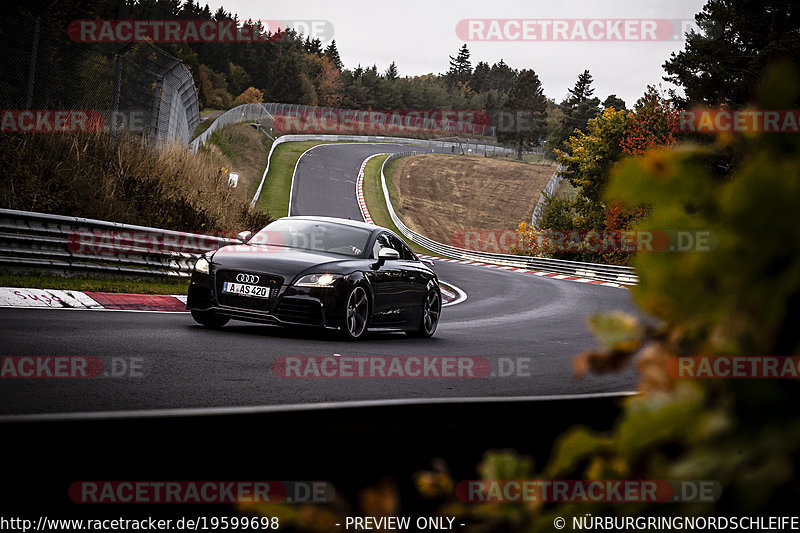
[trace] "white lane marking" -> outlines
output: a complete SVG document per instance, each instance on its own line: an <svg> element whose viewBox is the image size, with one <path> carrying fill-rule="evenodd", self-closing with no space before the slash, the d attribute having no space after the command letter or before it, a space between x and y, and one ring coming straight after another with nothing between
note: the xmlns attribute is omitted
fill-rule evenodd
<svg viewBox="0 0 800 533"><path fill-rule="evenodd" d="M575 394L532 396L488 397L422 398L373 400L353 400L349 401L250 406L185 408L138 410L106 411L96 411L63 413L0 415L0 422L111 419L144 418L156 418L192 416L251 414L278 412L291 412L329 409L436 404L489 403L514 402L553 401L626 397L640 394L636 391L621 391Z"/></svg>
<svg viewBox="0 0 800 533"><path fill-rule="evenodd" d="M467 299L467 294L461 289L449 282L445 281L440 282L449 288L454 290L456 294L456 299L450 302L441 304L443 308L444 307L455 305L461 303Z"/></svg>

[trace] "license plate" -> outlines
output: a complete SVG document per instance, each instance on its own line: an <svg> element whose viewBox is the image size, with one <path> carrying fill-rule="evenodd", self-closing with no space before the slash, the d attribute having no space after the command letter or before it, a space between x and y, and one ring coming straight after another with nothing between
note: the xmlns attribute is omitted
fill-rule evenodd
<svg viewBox="0 0 800 533"><path fill-rule="evenodd" d="M223 285L222 292L246 296L265 298L270 298L270 288L262 286L229 282L224 282Z"/></svg>

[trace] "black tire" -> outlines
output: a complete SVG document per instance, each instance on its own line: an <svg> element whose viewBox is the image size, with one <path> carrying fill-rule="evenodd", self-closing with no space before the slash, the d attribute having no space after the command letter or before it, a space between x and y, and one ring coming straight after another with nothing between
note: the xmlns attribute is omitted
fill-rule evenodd
<svg viewBox="0 0 800 533"><path fill-rule="evenodd" d="M370 307L368 294L366 290L363 286L357 285L349 291L345 300L342 321L340 328L342 335L349 340L357 340L363 337L367 330L367 323L369 319L369 313Z"/></svg>
<svg viewBox="0 0 800 533"><path fill-rule="evenodd" d="M430 287L425 295L420 323L417 329L406 331L406 334L411 337L422 338L429 338L435 333L438 323L441 311L441 305L442 301L440 292L437 287Z"/></svg>
<svg viewBox="0 0 800 533"><path fill-rule="evenodd" d="M229 317L222 316L210 311L191 311L192 318L199 324L210 329L219 329L226 325L230 319Z"/></svg>

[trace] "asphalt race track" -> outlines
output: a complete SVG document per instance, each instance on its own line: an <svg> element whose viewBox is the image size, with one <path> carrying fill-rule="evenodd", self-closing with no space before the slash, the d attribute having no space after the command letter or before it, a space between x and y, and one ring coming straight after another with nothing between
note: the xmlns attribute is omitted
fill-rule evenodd
<svg viewBox="0 0 800 533"><path fill-rule="evenodd" d="M467 301L444 309L438 330L432 339L411 339L402 334L375 333L359 343L347 342L330 333L233 322L219 332L198 327L187 313L174 313L46 309L0 309L0 354L10 356L97 356L107 361L115 357L120 369L133 363L140 368L134 374L88 379L1 379L0 384L0 415L121 410L275 405L393 399L533 396L632 391L637 377L633 372L574 380L571 366L572 356L596 344L585 325L587 317L598 311L619 310L635 312L629 290L591 285L469 265L436 262L440 277L467 292ZM276 377L272 363L281 356L334 356L478 356L491 361L493 375L479 378L407 378L401 379L313 378L309 379ZM408 150L407 145L339 144L315 147L300 160L293 185L291 215L334 215L361 220L355 196L355 179L361 162L371 154Z"/></svg>

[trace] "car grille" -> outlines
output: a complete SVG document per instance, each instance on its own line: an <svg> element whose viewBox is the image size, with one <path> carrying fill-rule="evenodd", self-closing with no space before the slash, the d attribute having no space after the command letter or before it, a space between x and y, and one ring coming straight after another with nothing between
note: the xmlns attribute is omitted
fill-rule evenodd
<svg viewBox="0 0 800 533"><path fill-rule="evenodd" d="M316 301L296 298L283 298L279 303L274 314L282 321L301 324L318 325L322 324L322 311L320 303Z"/></svg>
<svg viewBox="0 0 800 533"><path fill-rule="evenodd" d="M236 282L236 277L241 271L221 270L215 273L216 291L219 305L263 312L270 312L275 300L274 296L281 287L283 283L283 278L269 274L254 273L260 277L257 285L271 287L270 298L263 298L222 293L223 282Z"/></svg>

